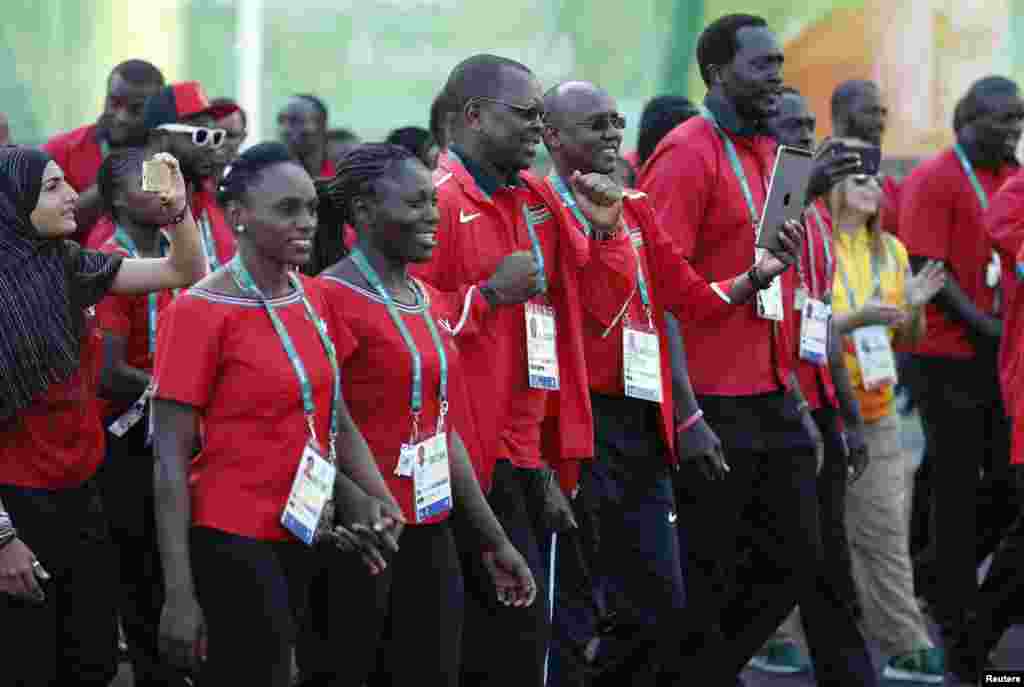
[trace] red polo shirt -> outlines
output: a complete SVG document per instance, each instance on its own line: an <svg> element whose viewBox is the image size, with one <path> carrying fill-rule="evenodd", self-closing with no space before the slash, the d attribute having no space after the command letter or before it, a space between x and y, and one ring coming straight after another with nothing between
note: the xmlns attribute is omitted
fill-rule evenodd
<svg viewBox="0 0 1024 687"><path fill-rule="evenodd" d="M474 176L460 159L451 153L435 173L441 215L437 246L429 263L415 266L413 272L443 292L454 292L486 281L505 257L512 252L532 249L524 214L524 207L537 219L534 227L544 259L548 293L532 300L555 308L561 391L556 397L557 414L564 429L558 449L550 449L544 459L555 460L552 450L565 457L589 457L593 452L591 419L581 332L579 297L570 264L582 267L591 256L585 239L577 232L571 235L553 211L560 212L556 199L542 182L521 174L514 185L501 186L497 181ZM549 392L528 387L524 305L496 308L489 328L469 340L459 343L476 422L487 459L508 459L519 467L542 467L540 425L546 415ZM618 276L623 291L629 291L630 275ZM617 250L628 251L628 243L618 242Z"/></svg>
<svg viewBox="0 0 1024 687"><path fill-rule="evenodd" d="M328 327L338 350L346 401L352 417L366 439L389 489L399 503L409 523L416 523L414 486L412 478L395 475L402 444L409 442L413 424L410 402L412 375L411 355L400 333L377 294L332 276L323 276L322 281ZM422 407L419 419L420 441L435 433L439 412L440 358L423 315L435 319L448 362L449 378L448 393L449 409L444 428L450 441L453 430L459 433L471 457L479 453L468 412L459 354L446 325L450 319L443 297L428 285L421 284L425 301L420 307L395 306L419 351L422 365ZM448 512L425 522L437 522L447 518Z"/></svg>
<svg viewBox="0 0 1024 687"><path fill-rule="evenodd" d="M110 294L96 305L96 317L100 329L122 338L126 343L124 364L152 374L155 356L150 352L149 335L149 295L118 295ZM139 257L132 255L112 237L99 249L103 253L128 257ZM105 401L99 400L101 417L108 418L127 410L127 406ZM170 303L173 297L173 291L166 290L156 293L157 318Z"/></svg>
<svg viewBox="0 0 1024 687"><path fill-rule="evenodd" d="M1002 393L1008 414L1013 417L1024 417L1024 413L1018 406L1022 399L1021 390L1024 386L1024 312L1024 300L1020 279L1015 272L1018 257L1024 244L1024 171L1018 171L1006 183L1001 190L992 197L989 209L985 216L985 226L988 235L1000 256L1002 268L1002 278L1001 283L1004 307L1003 333L999 353L999 370Z"/></svg>
<svg viewBox="0 0 1024 687"><path fill-rule="evenodd" d="M201 419L202 450L189 463L192 524L263 540L294 541L294 537L279 523L309 433L299 384L293 367L263 305L253 298L228 296L195 287L180 295L164 313L165 322L160 329L155 369L156 397L195 407ZM315 429L322 443L329 433L334 375L321 341L297 293L269 300L287 330L309 378L316 410ZM300 277L313 309L322 314L324 309L320 282Z"/></svg>
<svg viewBox="0 0 1024 687"><path fill-rule="evenodd" d="M739 182L733 171L723 143L712 124L702 117L694 117L673 129L659 144L644 167L642 188L649 195L661 226L670 234L699 275L708 282L725 280L747 271L754 262L754 230ZM782 274L784 321L777 324L757 316L755 301L731 310L713 327L686 321L681 322L693 388L697 395L738 397L777 392L788 387L789 374L793 368L792 321L795 269ZM726 131L736 148L758 211L763 207L777 143L766 136L742 136Z"/></svg>
<svg viewBox="0 0 1024 687"><path fill-rule="evenodd" d="M993 243L984 227L981 204L953 150L949 149L916 167L902 184L900 204L899 234L910 255L942 260L958 283L979 310L992 315L994 308L994 290L985 285L986 269L991 259ZM935 304L929 304L926 311L928 336L918 345L917 352L923 355L956 358L972 358L974 354L966 325L952 320ZM975 168L977 178L990 199L1018 168L1005 165L997 171Z"/></svg>
<svg viewBox="0 0 1024 687"><path fill-rule="evenodd" d="M808 296L827 303L830 299L835 270L835 253L832 243L832 228L830 215L822 202L818 201L814 204L817 214L809 208L805 213L804 224L807 229L798 277ZM836 393L829 364L817 365L799 358L799 335L795 336L797 376L803 395L813 411L824 407L836 408L838 404ZM802 311L794 308L794 329L799 334L802 321Z"/></svg>
<svg viewBox="0 0 1024 687"><path fill-rule="evenodd" d="M669 236L659 225L645 192L627 190L624 200L624 221L629 233L618 240L629 240L629 251L606 251L591 258L607 262L605 270L632 276L633 288L626 293L610 284L602 272L589 265L579 273L584 313L583 328L590 388L595 392L609 396L624 397L623 364L623 329L627 322L642 329L647 327L647 319L638 283L637 266L641 266L648 292L655 326L659 336L662 374L662 402L660 406L662 437L672 457L674 445L671 358L665 331L665 310L671 311L679 320L702 322L725 315L732 308L726 295L731 287L731 279L711 285L696 273ZM583 229L569 208L563 206L564 219L578 229Z"/></svg>

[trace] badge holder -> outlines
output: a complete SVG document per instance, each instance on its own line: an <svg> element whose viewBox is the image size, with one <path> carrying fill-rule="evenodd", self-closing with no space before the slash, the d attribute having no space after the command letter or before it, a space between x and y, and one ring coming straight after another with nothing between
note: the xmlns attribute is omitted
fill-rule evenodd
<svg viewBox="0 0 1024 687"><path fill-rule="evenodd" d="M645 308L647 315L647 327L636 327L627 319L623 325L623 380L626 397L659 403L663 402L661 367L660 343L649 306Z"/></svg>
<svg viewBox="0 0 1024 687"><path fill-rule="evenodd" d="M861 371L862 383L865 389L871 391L896 383L898 379L896 365L887 327L882 324L859 328L852 333L852 337L856 356Z"/></svg>
<svg viewBox="0 0 1024 687"><path fill-rule="evenodd" d="M137 400L133 403L131 407L109 425L108 429L116 438L122 438L144 417L147 404L154 392L152 382Z"/></svg>
<svg viewBox="0 0 1024 687"><path fill-rule="evenodd" d="M281 524L305 544L312 545L315 541L325 514L329 516L332 511L333 492L336 476L336 467L333 460L333 438L330 453L325 457L316 438L312 417L307 417L310 433L310 437L304 447L288 498L286 507L282 514Z"/></svg>
<svg viewBox="0 0 1024 687"><path fill-rule="evenodd" d="M781 280L780 276L775 276L767 288L756 293L756 304L758 317L772 321L784 321L784 313ZM759 261L767 251L763 249L755 249L755 260Z"/></svg>
<svg viewBox="0 0 1024 687"><path fill-rule="evenodd" d="M542 303L527 302L524 309L526 331L529 386L534 389L550 391L557 391L560 387L557 349L556 324L554 310L546 301Z"/></svg>
<svg viewBox="0 0 1024 687"><path fill-rule="evenodd" d="M444 422L448 408L448 402L443 400L435 433L423 441L417 441L418 433L418 416L413 419L413 433L409 442L402 445L399 460L394 473L401 477L412 477L414 485L414 508L417 523L421 523L449 512L453 504L447 434L444 430Z"/></svg>
<svg viewBox="0 0 1024 687"><path fill-rule="evenodd" d="M831 307L818 299L807 298L804 305L801 322L799 355L802 360L821 366L827 364L828 352L828 341L830 333Z"/></svg>

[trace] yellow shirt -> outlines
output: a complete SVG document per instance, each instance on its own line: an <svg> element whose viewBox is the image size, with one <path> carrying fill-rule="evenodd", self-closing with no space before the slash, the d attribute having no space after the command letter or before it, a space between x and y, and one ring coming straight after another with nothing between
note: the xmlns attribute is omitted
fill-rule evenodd
<svg viewBox="0 0 1024 687"><path fill-rule="evenodd" d="M854 309L847 292L843 277L844 269L858 309L879 294L875 293L872 272L872 250L878 248L871 232L864 226L853 232L834 231L837 264L833 287L832 307L835 314L845 314ZM909 260L905 246L895 237L883 231L881 235L884 243L881 253L878 257L880 294L882 303L906 308L905 276L909 266ZM865 421L876 421L890 414L894 395L892 385L869 391L864 388L861 373L851 340L844 341L844 360ZM890 327L890 341L896 333Z"/></svg>

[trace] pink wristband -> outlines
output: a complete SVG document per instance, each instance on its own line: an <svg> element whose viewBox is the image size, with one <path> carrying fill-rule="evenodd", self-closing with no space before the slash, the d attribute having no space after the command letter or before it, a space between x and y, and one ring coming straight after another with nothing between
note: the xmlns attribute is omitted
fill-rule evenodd
<svg viewBox="0 0 1024 687"><path fill-rule="evenodd" d="M686 431L698 422L704 415L703 410L698 409L676 429L677 433Z"/></svg>

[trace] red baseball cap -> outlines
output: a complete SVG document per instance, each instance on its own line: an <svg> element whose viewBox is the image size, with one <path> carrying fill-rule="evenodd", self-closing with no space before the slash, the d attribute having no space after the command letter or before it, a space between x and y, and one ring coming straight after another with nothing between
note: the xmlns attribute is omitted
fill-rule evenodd
<svg viewBox="0 0 1024 687"><path fill-rule="evenodd" d="M208 115L217 120L240 110L237 104L229 103L212 106L200 82L196 81L189 81L166 86L146 100L144 108L144 124L148 131L164 124L177 123L184 119L199 115Z"/></svg>

